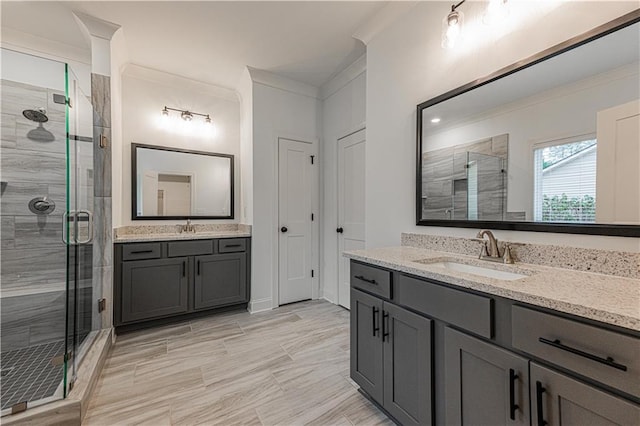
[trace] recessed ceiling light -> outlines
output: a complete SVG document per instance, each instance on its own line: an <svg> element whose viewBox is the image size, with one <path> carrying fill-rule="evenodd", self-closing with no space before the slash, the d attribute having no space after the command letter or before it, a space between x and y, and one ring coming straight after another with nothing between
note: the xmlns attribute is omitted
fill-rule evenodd
<svg viewBox="0 0 640 426"><path fill-rule="evenodd" d="M441 119L436 117L436 118L431 119L431 123L436 124L440 122L441 120Z"/></svg>

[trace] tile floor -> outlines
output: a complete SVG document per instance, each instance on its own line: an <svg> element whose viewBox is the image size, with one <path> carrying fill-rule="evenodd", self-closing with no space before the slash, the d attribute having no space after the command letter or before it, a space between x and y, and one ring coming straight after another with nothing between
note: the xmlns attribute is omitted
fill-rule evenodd
<svg viewBox="0 0 640 426"><path fill-rule="evenodd" d="M216 424L283 425L313 424L320 425L389 425L393 423L357 391L357 386L349 378L349 312L325 301L310 301L284 306L272 311L251 315L246 312L231 312L170 326L123 335L119 337L107 361L85 418L84 425L124 425L131 424L168 425Z"/></svg>
<svg viewBox="0 0 640 426"><path fill-rule="evenodd" d="M30 402L53 396L58 388L62 384L63 374L63 365L54 365L51 360L58 355L63 355L65 347L63 340L2 352L0 356L2 373L0 378L1 396L1 408L5 409L21 402Z"/></svg>

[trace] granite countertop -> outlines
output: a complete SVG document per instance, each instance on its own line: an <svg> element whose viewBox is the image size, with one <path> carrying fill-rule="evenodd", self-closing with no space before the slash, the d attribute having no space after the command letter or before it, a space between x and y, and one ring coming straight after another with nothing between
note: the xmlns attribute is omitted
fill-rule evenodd
<svg viewBox="0 0 640 426"><path fill-rule="evenodd" d="M513 265L507 265L480 260L477 257L411 247L392 247L344 252L344 256L354 260L452 284L457 286L491 294L630 329L640 331L640 280L636 279L531 264L517 263ZM427 263L446 260L523 274L527 277L511 281L489 278L479 275L447 270ZM422 264L416 261L427 261Z"/></svg>
<svg viewBox="0 0 640 426"><path fill-rule="evenodd" d="M246 231L234 230L227 230L225 231L209 231L190 233L160 233L138 234L131 234L117 235L114 239L114 243L143 242L160 241L183 240L208 239L215 238L233 238L250 237L251 233Z"/></svg>

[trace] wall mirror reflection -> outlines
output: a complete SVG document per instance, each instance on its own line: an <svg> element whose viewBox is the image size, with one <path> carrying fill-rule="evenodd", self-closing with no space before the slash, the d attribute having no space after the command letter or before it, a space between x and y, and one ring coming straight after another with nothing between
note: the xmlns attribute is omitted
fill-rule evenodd
<svg viewBox="0 0 640 426"><path fill-rule="evenodd" d="M233 219L233 184L233 155L194 151L140 144L132 144L132 219L185 219L190 218L213 219Z"/></svg>
<svg viewBox="0 0 640 426"><path fill-rule="evenodd" d="M634 236L640 235L640 63L640 19L636 12L527 60L526 65L519 64L418 105L417 219L418 225L476 227Z"/></svg>

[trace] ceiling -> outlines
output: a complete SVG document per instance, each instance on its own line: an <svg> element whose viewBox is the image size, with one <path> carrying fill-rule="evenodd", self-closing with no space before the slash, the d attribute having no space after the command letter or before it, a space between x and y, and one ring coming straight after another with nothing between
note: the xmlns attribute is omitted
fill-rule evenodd
<svg viewBox="0 0 640 426"><path fill-rule="evenodd" d="M373 17L387 2L379 1L304 1L282 2L260 1L255 2L235 1L222 2L212 1L111 1L25 2L2 2L2 27L34 35L80 48L87 48L86 42L71 13L77 11L123 26L130 62L147 67L235 89L244 66L270 71L297 81L320 87L365 52L365 46L352 36L358 28Z"/></svg>

